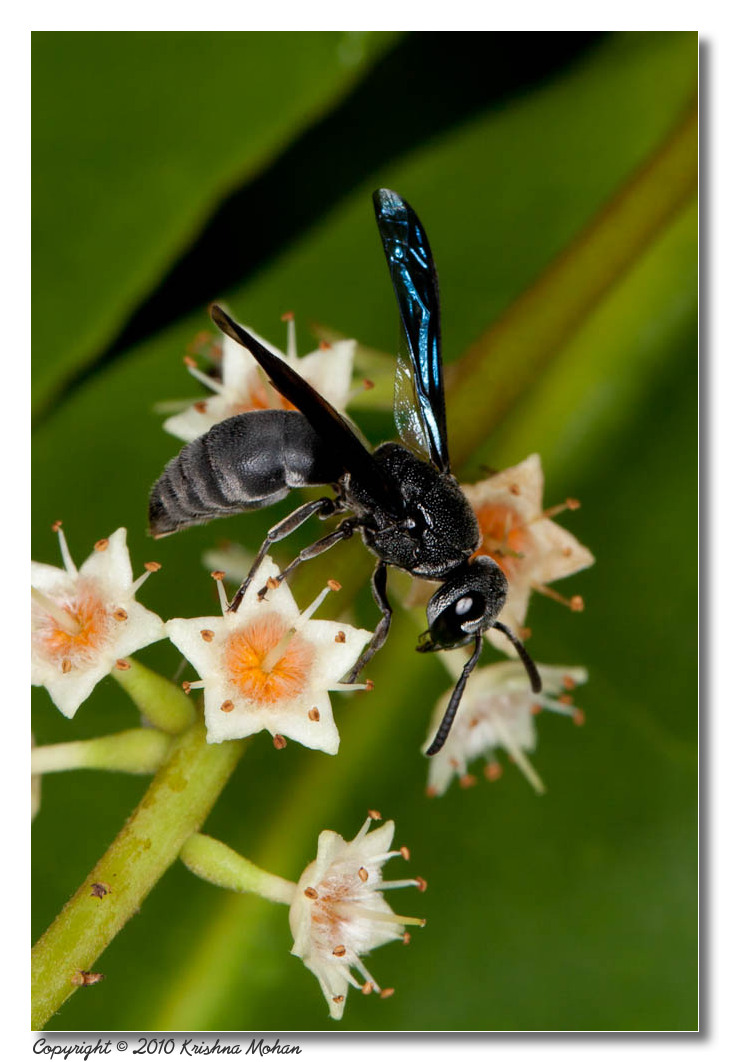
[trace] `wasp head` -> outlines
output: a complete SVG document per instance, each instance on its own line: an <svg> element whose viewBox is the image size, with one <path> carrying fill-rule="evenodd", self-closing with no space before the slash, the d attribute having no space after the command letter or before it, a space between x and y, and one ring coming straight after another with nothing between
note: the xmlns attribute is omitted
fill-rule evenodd
<svg viewBox="0 0 729 1062"><path fill-rule="evenodd" d="M431 598L427 607L428 631L422 636L418 648L421 652L458 647L473 641L476 634L485 631L494 624L505 602L508 588L506 577L494 560L487 556L479 556L455 570Z"/></svg>

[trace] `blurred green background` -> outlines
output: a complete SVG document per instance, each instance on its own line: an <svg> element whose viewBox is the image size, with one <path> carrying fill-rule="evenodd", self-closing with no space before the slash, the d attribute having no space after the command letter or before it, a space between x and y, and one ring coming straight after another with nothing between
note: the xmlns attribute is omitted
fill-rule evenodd
<svg viewBox="0 0 729 1062"><path fill-rule="evenodd" d="M397 820L396 841L412 848L412 870L429 880L427 893L395 893L393 907L428 919L407 949L393 945L373 953L368 964L380 983L397 987L387 1002L351 993L341 1025L332 1024L315 978L293 956L285 908L215 890L176 864L97 963L106 982L74 994L49 1029L338 1030L677 1030L697 1027L695 606L697 205L684 198L523 384L478 450L479 461L503 468L538 450L545 466L547 505L575 495L583 508L561 519L598 557L595 567L556 587L586 598L582 616L541 598L530 605L531 650L539 662L587 666L591 681L579 694L587 725L541 715L535 763L549 790L539 798L511 764L500 781L426 800L422 743L435 699L450 683L439 661L413 653L420 621L398 607L391 638L371 669L375 692L335 704L343 744L336 758L255 738L205 829L276 873L295 878L314 856L320 829L354 836L370 806ZM193 335L207 326L205 302L223 296L241 321L283 346L282 311L296 311L300 351L314 348L307 323L326 325L381 351L395 350L396 309L369 202L372 189L389 185L411 200L426 225L440 271L445 361L456 361L575 240L588 239L590 221L651 158L685 116L697 91L697 35L664 32L619 34L151 33L34 33L34 559L59 563L51 522L61 517L76 561L118 526L127 526L135 572L150 558L164 564L140 598L166 618L215 612L215 597L201 553L227 536L252 549L287 505L153 543L144 534L147 489L181 444L163 432L154 403L201 393L180 362ZM147 787L144 778L82 773L44 778L42 809L33 826L34 939L43 931L114 836ZM134 725L136 712L111 679L106 679L70 723L35 689L32 727L39 744L90 736ZM363 546L356 542L293 585L300 602L331 571L362 587L354 607L358 622L374 624ZM139 659L173 676L179 660L169 643L143 650ZM366 409L358 419L374 443L393 434L390 415Z"/></svg>

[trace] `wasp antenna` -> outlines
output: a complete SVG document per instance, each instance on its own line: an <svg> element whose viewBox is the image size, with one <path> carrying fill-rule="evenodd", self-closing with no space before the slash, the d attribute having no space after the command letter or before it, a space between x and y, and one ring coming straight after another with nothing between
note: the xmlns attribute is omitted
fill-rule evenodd
<svg viewBox="0 0 729 1062"><path fill-rule="evenodd" d="M542 688L542 681L536 666L534 662L521 641L507 626L497 620L492 624L492 628L500 631L506 636L517 651L527 672L531 684L532 692L536 694L541 692Z"/></svg>
<svg viewBox="0 0 729 1062"><path fill-rule="evenodd" d="M483 643L482 634L476 634L474 652L465 665L460 677L452 694L436 735L426 752L427 757L437 753L443 746L448 736L453 722L469 676L480 656Z"/></svg>

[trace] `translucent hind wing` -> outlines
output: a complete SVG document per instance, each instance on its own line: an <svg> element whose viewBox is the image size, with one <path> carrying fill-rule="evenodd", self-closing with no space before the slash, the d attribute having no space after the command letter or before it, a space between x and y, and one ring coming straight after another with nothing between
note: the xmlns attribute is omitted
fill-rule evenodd
<svg viewBox="0 0 729 1062"><path fill-rule="evenodd" d="M373 196L377 221L397 300L404 331L410 367L401 368L396 375L395 416L404 441L410 445L414 438L417 449L424 449L429 459L440 471L448 472L450 468L448 449L440 338L440 308L437 272L425 231L414 211L398 194L386 189L379 189Z"/></svg>

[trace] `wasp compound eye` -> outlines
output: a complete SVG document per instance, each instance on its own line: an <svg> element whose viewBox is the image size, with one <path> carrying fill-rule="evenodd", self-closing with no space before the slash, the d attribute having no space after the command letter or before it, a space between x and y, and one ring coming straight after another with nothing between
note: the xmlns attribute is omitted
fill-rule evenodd
<svg viewBox="0 0 729 1062"><path fill-rule="evenodd" d="M455 607L455 612L457 616L467 619L472 617L476 603L473 596L469 595L465 595L456 602Z"/></svg>
<svg viewBox="0 0 729 1062"><path fill-rule="evenodd" d="M486 605L484 595L478 592L474 592L462 596L446 607L442 611L431 625L431 636L436 643L443 645L452 645L472 636L479 627L483 619Z"/></svg>

